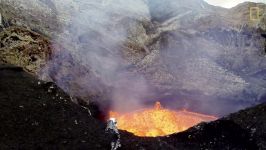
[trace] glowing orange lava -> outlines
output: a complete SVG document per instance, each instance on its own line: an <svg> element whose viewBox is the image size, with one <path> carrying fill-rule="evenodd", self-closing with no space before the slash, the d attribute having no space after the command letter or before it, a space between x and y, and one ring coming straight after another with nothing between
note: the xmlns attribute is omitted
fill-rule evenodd
<svg viewBox="0 0 266 150"><path fill-rule="evenodd" d="M190 112L186 110L175 111L166 109L161 106L160 102L156 102L154 108L141 110L131 113L124 114L120 114L115 112L110 112L110 117L113 117L117 119L117 124L119 129L128 131L138 136L152 137L169 135L170 134L180 132L185 130L201 122L216 120L217 118L213 116L205 115L193 112Z"/></svg>

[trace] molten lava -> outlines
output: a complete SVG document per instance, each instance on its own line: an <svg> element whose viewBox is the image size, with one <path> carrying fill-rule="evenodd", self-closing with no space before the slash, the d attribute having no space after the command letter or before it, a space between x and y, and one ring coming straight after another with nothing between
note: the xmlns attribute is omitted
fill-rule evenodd
<svg viewBox="0 0 266 150"><path fill-rule="evenodd" d="M160 103L161 102L156 102L154 108L141 110L131 113L125 114L121 114L114 112L110 112L110 117L114 117L117 119L118 127L119 129L128 131L138 136L152 137L169 135L170 134L180 132L185 130L201 122L210 121L216 120L217 118L213 116L205 115L193 112L190 112L186 110L176 111L169 110L162 107Z"/></svg>

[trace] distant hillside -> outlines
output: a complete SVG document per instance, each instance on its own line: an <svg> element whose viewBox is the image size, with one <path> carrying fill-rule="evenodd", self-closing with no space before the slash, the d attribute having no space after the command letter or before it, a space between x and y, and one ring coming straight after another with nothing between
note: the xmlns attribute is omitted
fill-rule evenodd
<svg viewBox="0 0 266 150"><path fill-rule="evenodd" d="M32 0L28 1L20 0L2 0L0 4L0 11L7 26L21 26L45 35L54 43L60 43L60 48L53 45L51 56L63 56L61 57L49 57L49 66L39 68L45 68L40 76L46 79L51 79L68 93L85 98L94 95L96 101L110 99L115 102L114 93L125 93L125 97L136 96L131 99L157 99L170 100L165 103L175 108L187 107L196 111L222 115L242 109L265 101L266 88L265 86L266 62L264 49L265 39L260 35L265 32L265 4L243 3L231 9L225 9L209 5L201 0L176 1L166 0L146 0L109 2L97 1L72 0L64 1L51 0L43 1ZM261 19L256 21L250 21L249 12L251 6L256 6L263 10L260 14ZM20 65L27 70L28 64L15 62L11 57L4 62ZM131 90L128 85L134 85L147 89ZM16 42L25 44L25 40L19 38ZM6 53L10 53L9 48L1 48ZM16 45L14 50L19 51ZM147 84L145 86L139 85L143 83ZM74 72L70 70L80 70Z"/></svg>

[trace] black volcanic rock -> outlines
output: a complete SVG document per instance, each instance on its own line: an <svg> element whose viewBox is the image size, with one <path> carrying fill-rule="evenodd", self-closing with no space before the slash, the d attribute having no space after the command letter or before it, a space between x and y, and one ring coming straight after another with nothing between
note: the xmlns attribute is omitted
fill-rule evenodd
<svg viewBox="0 0 266 150"><path fill-rule="evenodd" d="M138 0L140 8L121 1L115 4L109 3L103 3L97 0L83 1L66 0L62 1L52 0L0 0L0 11L4 25L0 27L0 61L17 66L0 65L0 149L109 149L110 138L104 132L104 124L93 117L102 117L97 105L90 103L95 100L103 105L108 106L112 85L105 85L102 80L98 68L93 70L86 62L90 55L85 55L88 50L96 49L104 56L116 54L122 54L123 60L122 67L115 71L125 70L131 72L137 72L145 77L154 93L151 98L169 99L168 105L175 107L187 107L196 111L221 115L254 105L265 102L266 88L266 62L264 50L265 40L261 34L266 32L265 4L259 3L244 3L230 9L226 9L209 5L202 0ZM149 138L140 138L121 130L122 149L266 149L266 132L265 103L252 108L246 109L214 122L200 124L184 132L165 137ZM108 38L114 29L125 28L128 33L124 43L116 47L112 45L113 37ZM112 16L112 20L103 20L107 25L94 29L93 23L99 19L92 16L103 12ZM259 7L261 19L256 21L250 21L250 7ZM74 17L77 13L88 17L86 10L93 10L89 16L95 20L86 22L78 17ZM41 81L23 71L27 71L52 83ZM111 9L121 5L120 13ZM92 29L85 25L81 27L77 23L92 25ZM73 101L81 105L74 104ZM64 93L62 89L69 94Z"/></svg>
<svg viewBox="0 0 266 150"><path fill-rule="evenodd" d="M15 149L65 149L108 149L110 141L104 131L105 127L105 124L95 119L90 114L97 110L92 108L86 109L70 101L70 97L67 95L55 85L51 83L38 80L30 74L24 72L22 68L9 65L0 65L0 123L0 150Z"/></svg>
<svg viewBox="0 0 266 150"><path fill-rule="evenodd" d="M0 122L1 120L0 129L0 149L93 149L109 149L110 137L104 133L105 124L92 117L88 111L94 112L96 109L91 106L86 109L70 101L70 97L52 83L38 80L29 74L24 72L22 68L10 65L6 65L1 64L0 69ZM178 149L252 149L266 149L266 117L265 119L266 103L261 105L238 112L210 123L202 123L183 132L163 137L149 138L141 137L137 137L130 133L121 130L121 137L122 149L130 150L139 149L167 150Z"/></svg>

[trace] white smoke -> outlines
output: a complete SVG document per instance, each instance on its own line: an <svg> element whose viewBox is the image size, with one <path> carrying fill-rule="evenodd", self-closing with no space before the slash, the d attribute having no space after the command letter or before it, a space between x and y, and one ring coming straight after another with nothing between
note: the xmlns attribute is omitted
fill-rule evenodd
<svg viewBox="0 0 266 150"><path fill-rule="evenodd" d="M79 79L78 86L81 88L79 93L75 93L76 96L84 95L84 92L89 92L93 91L93 88L97 88L99 80L102 84L112 90L108 98L111 102L112 100L113 109L123 111L128 110L128 108L135 109L140 106L140 101L145 97L148 92L148 87L144 78L138 73L134 72L130 72L125 69L128 65L122 56L122 51L124 47L124 44L128 37L129 26L123 24L129 21L134 24L136 20L148 20L150 19L147 5L141 0L88 0L76 0L77 7L72 13L70 21L63 29L63 31L55 41L58 41L68 49L70 54L74 60L92 72L93 76L89 75L82 77L74 77ZM67 84L64 84L65 80L62 78L56 78L57 82L65 89L69 88ZM97 79L90 79L97 76Z"/></svg>
<svg viewBox="0 0 266 150"><path fill-rule="evenodd" d="M202 111L218 114L225 114L247 106L254 101L254 95L263 95L266 90L256 83L262 80L249 79L246 75L248 71L243 72L243 68L252 68L257 71L259 67L256 63L266 66L261 57L256 55L258 51L257 41L258 35L251 36L248 29L243 33L236 30L219 17L219 11L226 11L220 8L216 13L216 8L209 5L202 0L175 1L167 0L76 0L74 9L67 12L72 12L69 20L56 40L69 50L60 57L72 59L70 63L62 59L63 64L52 64L51 69L54 74L65 72L72 73L74 79L67 76L54 78L57 83L72 95L79 96L86 99L86 95L92 93L107 94L107 101L112 102L112 109L116 111L130 111L143 106L143 99L152 96L156 97L151 89L158 88L158 95L168 95L176 100L169 103L173 106L182 105L179 101L184 102L183 106ZM124 51L129 48L124 44L132 39L128 40L132 26L138 27L141 20L147 21L155 29L145 35L150 37L143 37L137 32L135 36L140 40L138 46L143 46L147 54L139 63L136 59L137 65L132 65L124 56ZM158 40L150 47L144 44L144 40L157 36ZM59 70L57 65L66 66L69 70ZM251 62L247 64L243 62L246 58ZM60 51L55 46L54 53ZM73 93L73 86L78 89ZM101 105L102 98L97 99ZM248 95L252 98L244 100ZM136 68L130 70L131 65ZM143 32L149 31L148 27ZM88 73L81 70L89 70ZM145 77L149 78L148 82Z"/></svg>

